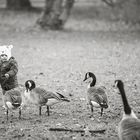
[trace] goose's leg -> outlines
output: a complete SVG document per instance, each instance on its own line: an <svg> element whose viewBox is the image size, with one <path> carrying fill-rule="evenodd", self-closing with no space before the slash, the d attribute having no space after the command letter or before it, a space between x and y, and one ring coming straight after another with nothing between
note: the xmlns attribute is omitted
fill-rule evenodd
<svg viewBox="0 0 140 140"><path fill-rule="evenodd" d="M19 108L19 119L21 119L21 108Z"/></svg>
<svg viewBox="0 0 140 140"><path fill-rule="evenodd" d="M49 110L49 106L47 106L47 111L49 117L50 115Z"/></svg>
<svg viewBox="0 0 140 140"><path fill-rule="evenodd" d="M93 105L90 104L91 112L90 118L91 117L93 117Z"/></svg>
<svg viewBox="0 0 140 140"><path fill-rule="evenodd" d="M41 106L39 106L39 114L41 117Z"/></svg>
<svg viewBox="0 0 140 140"><path fill-rule="evenodd" d="M103 114L103 108L101 108L101 117Z"/></svg>
<svg viewBox="0 0 140 140"><path fill-rule="evenodd" d="M6 111L7 121L8 119L8 108Z"/></svg>

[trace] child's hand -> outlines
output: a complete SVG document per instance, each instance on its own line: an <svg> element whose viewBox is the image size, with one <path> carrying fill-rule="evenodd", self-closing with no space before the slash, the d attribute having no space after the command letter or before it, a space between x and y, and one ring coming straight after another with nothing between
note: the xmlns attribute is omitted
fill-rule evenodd
<svg viewBox="0 0 140 140"><path fill-rule="evenodd" d="M6 79L10 78L9 77L9 74L5 74Z"/></svg>

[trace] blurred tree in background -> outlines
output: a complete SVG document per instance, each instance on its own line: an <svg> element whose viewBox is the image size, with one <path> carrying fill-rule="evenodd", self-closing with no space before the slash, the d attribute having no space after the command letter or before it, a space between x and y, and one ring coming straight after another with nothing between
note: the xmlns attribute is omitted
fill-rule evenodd
<svg viewBox="0 0 140 140"><path fill-rule="evenodd" d="M58 29L62 29L64 24L67 20L69 16L74 3L74 0L45 0L45 6L43 11L40 17L37 21L37 25L38 24L43 28Z"/></svg>
<svg viewBox="0 0 140 140"><path fill-rule="evenodd" d="M82 3L83 2L88 3L89 1L85 0L44 0L43 3L44 3L44 7L40 16L37 21L37 23L41 28L57 30L59 29L63 29L64 25L69 17L73 6L74 4L74 2ZM113 18L116 20L121 20L126 22L127 23L134 23L132 24L140 23L140 0L101 0L100 2L98 1L100 0L89 0L92 1L94 7L94 2L98 2L102 5L103 5L104 2L105 4L104 6L108 5L111 9L112 13L109 14L115 13ZM32 8L31 3L35 1L31 0L5 0L6 2L6 7L9 9L16 10L24 9L28 9ZM39 3L39 0L35 0L38 1Z"/></svg>
<svg viewBox="0 0 140 140"><path fill-rule="evenodd" d="M130 23L128 22L132 23L137 24L135 23L140 23L140 0L101 0L104 2L114 10L116 14L116 18L120 20L124 20L126 23Z"/></svg>
<svg viewBox="0 0 140 140"><path fill-rule="evenodd" d="M9 9L15 9L13 10L22 9L27 9L31 7L31 4L29 0L6 0L6 7Z"/></svg>

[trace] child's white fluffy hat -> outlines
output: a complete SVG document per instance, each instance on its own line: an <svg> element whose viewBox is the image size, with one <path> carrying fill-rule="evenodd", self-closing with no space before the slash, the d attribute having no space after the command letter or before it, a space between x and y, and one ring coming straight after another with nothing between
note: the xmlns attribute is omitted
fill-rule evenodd
<svg viewBox="0 0 140 140"><path fill-rule="evenodd" d="M0 46L0 55L5 54L8 56L8 61L11 56L11 50L13 47L13 45L2 45L4 46Z"/></svg>

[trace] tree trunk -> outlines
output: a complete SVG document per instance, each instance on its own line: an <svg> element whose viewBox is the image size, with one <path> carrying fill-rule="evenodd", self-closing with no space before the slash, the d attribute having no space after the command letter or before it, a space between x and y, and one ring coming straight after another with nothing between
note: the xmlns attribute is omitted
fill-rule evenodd
<svg viewBox="0 0 140 140"><path fill-rule="evenodd" d="M46 0L45 2L45 6L43 11L40 17L37 21L37 25L38 24L43 28L58 30L56 29L62 29L69 16L74 3L74 0Z"/></svg>
<svg viewBox="0 0 140 140"><path fill-rule="evenodd" d="M31 4L29 0L7 0L6 3L7 8L10 9L15 9L13 10L22 9L27 9L31 8Z"/></svg>

